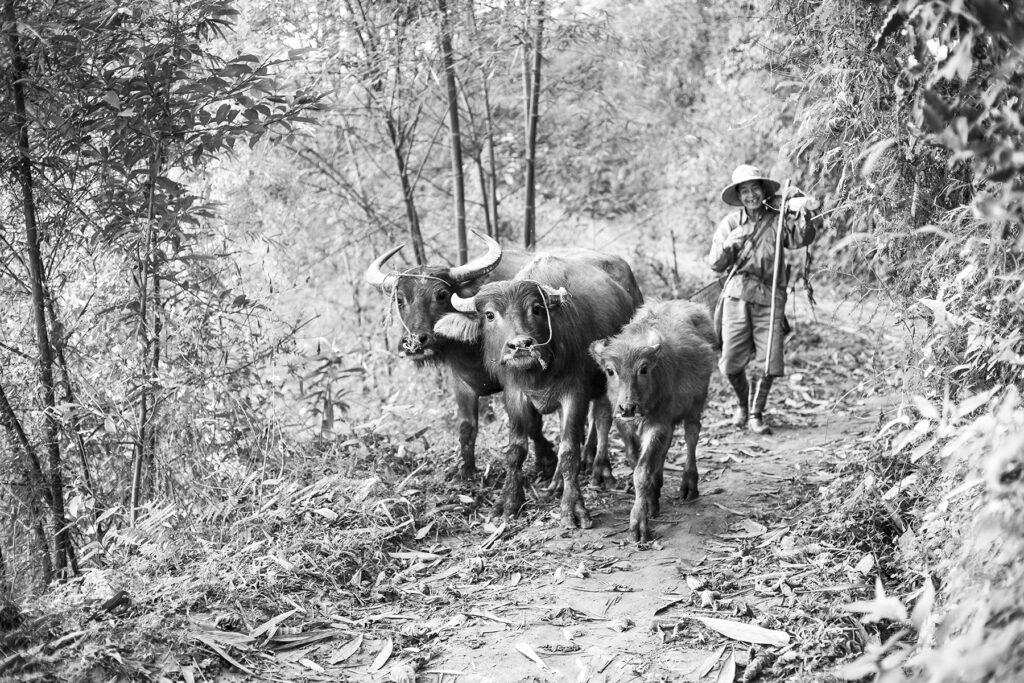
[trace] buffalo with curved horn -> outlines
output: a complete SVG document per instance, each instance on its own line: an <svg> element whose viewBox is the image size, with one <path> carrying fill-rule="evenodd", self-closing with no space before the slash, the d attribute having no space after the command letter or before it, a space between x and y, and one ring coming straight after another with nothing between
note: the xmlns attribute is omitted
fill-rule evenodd
<svg viewBox="0 0 1024 683"><path fill-rule="evenodd" d="M366 272L367 281L393 297L405 332L400 343L400 355L418 364L433 364L445 366L451 370L457 406L459 440L460 476L468 478L475 473L475 444L478 428L479 397L502 391L501 383L485 370L482 347L479 342L464 342L437 335L433 327L443 316L456 310L451 305L452 297L470 297L485 283L510 279L536 257L535 253L503 249L495 240L473 231L487 246L487 252L462 266L416 266L402 272L385 271L385 264L399 252L403 244L390 249L372 261ZM637 306L642 304L643 298L630 267L623 259L584 249L561 249L553 252L570 261L586 263L604 270L629 293ZM552 479L557 462L553 445L543 436L541 416L535 412L529 431L535 449L537 478L543 480ZM597 484L606 484L612 481L607 452L607 431L595 430L593 419L586 450L588 457L598 456L594 459L593 477Z"/></svg>

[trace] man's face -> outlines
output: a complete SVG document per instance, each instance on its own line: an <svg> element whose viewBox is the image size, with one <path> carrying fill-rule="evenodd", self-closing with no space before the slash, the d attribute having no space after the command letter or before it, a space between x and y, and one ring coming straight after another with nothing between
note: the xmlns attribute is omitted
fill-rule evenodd
<svg viewBox="0 0 1024 683"><path fill-rule="evenodd" d="M741 183L737 189L739 198L745 209L749 211L753 211L761 208L764 198L764 190L760 180L752 180Z"/></svg>

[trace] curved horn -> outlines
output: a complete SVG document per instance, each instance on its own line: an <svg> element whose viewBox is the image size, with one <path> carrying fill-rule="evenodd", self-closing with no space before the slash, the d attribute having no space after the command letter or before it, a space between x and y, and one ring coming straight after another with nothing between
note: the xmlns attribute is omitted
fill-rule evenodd
<svg viewBox="0 0 1024 683"><path fill-rule="evenodd" d="M391 249L380 256L373 261L366 270L365 277L368 283L381 289L390 292L397 285L398 277L396 274L392 273L385 274L382 270L382 265L404 247L404 243Z"/></svg>
<svg viewBox="0 0 1024 683"><path fill-rule="evenodd" d="M475 302L475 296L467 298L463 298L453 292L451 296L451 304L454 309L460 312L467 313L476 313Z"/></svg>
<svg viewBox="0 0 1024 683"><path fill-rule="evenodd" d="M475 230L471 231L484 241L488 247L487 253L471 260L463 265L450 268L449 277L455 282L461 282L485 275L497 267L501 259L502 251L500 244L493 239Z"/></svg>

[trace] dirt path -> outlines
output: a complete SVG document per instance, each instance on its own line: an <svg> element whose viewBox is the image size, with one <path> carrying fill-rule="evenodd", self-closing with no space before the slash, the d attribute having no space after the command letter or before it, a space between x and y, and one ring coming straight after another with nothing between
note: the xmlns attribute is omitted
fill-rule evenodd
<svg viewBox="0 0 1024 683"><path fill-rule="evenodd" d="M723 637L692 618L702 616L785 627L777 618L766 619L766 607L786 606L762 586L772 578L747 574L735 594L719 594L701 578L713 565L728 565L742 578L745 552L775 544L786 545L788 530L803 513L802 503L834 475L821 466L840 450L874 432L887 399L865 395L867 375L885 371L884 357L876 350L888 340L851 305L830 304L818 311L818 323L798 319L789 374L773 394L769 418L777 427L773 435L760 437L728 427L729 398L721 377L714 377L714 399L706 414L699 454L701 498L685 505L675 497L680 481L678 471L668 472L665 490L669 495L655 526L655 541L640 547L626 540L632 493L589 489L586 496L596 524L592 530L562 530L540 500L530 524L503 532L494 543L450 538L453 554L462 554L492 581L459 583L448 589L458 596L443 612L455 615L440 627L430 660L417 680L451 681L567 681L697 680L703 675L731 680L729 666L749 664L749 644ZM516 556L526 571L501 571L508 554ZM630 471L622 466L614 472L621 483L629 479ZM675 443L671 454L681 460L682 443Z"/></svg>

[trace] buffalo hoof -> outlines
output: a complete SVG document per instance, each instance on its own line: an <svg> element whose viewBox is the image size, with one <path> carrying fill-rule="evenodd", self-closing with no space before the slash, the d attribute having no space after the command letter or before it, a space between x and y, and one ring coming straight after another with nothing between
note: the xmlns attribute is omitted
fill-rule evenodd
<svg viewBox="0 0 1024 683"><path fill-rule="evenodd" d="M556 476L558 460L556 455L552 454L543 454L538 452L535 459L535 468L537 481L547 481Z"/></svg>
<svg viewBox="0 0 1024 683"><path fill-rule="evenodd" d="M583 498L577 486L566 486L562 497L560 518L563 527L568 528L575 528L588 529L593 526L593 522L588 511L584 505Z"/></svg>
<svg viewBox="0 0 1024 683"><path fill-rule="evenodd" d="M635 505L631 512L630 519L630 533L633 541L639 543L651 540L651 536L649 524L649 519L645 506L637 507Z"/></svg>
<svg viewBox="0 0 1024 683"><path fill-rule="evenodd" d="M696 473L690 474L684 473L680 491L680 496L683 501L691 501L698 498L698 490L697 477Z"/></svg>
<svg viewBox="0 0 1024 683"><path fill-rule="evenodd" d="M492 511L493 516L508 519L518 516L525 504L525 496L521 487L517 488L506 488L501 494Z"/></svg>
<svg viewBox="0 0 1024 683"><path fill-rule="evenodd" d="M460 481L470 481L474 480L478 472L474 464L463 464L457 467L454 466L446 470L444 475L446 479Z"/></svg>
<svg viewBox="0 0 1024 683"><path fill-rule="evenodd" d="M591 476L591 480L594 485L602 489L614 488L616 484L616 480L613 475L610 467L606 464L602 466L595 466Z"/></svg>
<svg viewBox="0 0 1024 683"><path fill-rule="evenodd" d="M552 479L543 490L546 495L553 496L560 496L564 490L564 484L561 476L554 476Z"/></svg>

